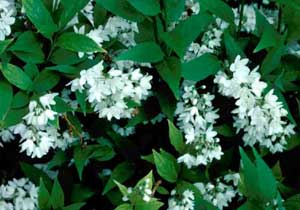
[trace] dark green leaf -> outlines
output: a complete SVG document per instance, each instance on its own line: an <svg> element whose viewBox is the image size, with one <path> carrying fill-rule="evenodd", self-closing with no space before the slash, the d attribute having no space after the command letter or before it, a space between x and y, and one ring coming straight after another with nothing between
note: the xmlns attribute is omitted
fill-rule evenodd
<svg viewBox="0 0 300 210"><path fill-rule="evenodd" d="M57 27L52 18L49 12L41 0L22 0L22 4L25 10L25 13L33 24L35 25L39 32L45 36L47 38L51 38L53 33L57 31Z"/></svg>
<svg viewBox="0 0 300 210"><path fill-rule="evenodd" d="M124 182L132 176L134 172L134 169L132 165L128 162L124 162L119 164L114 168L114 169L107 183L106 184L102 193L103 195L105 194L116 186L114 181L119 181L117 182L122 183Z"/></svg>
<svg viewBox="0 0 300 210"><path fill-rule="evenodd" d="M226 53L229 58L230 62L233 62L238 54L239 55L242 57L245 57L245 55L242 49L236 41L230 34L228 30L224 32L224 40L226 51Z"/></svg>
<svg viewBox="0 0 300 210"><path fill-rule="evenodd" d="M286 209L287 210L300 210L300 194L296 194L298 195L295 195L291 197L286 200L285 199L284 205Z"/></svg>
<svg viewBox="0 0 300 210"><path fill-rule="evenodd" d="M86 204L84 203L75 203L73 204L72 204L62 208L62 210L79 210Z"/></svg>
<svg viewBox="0 0 300 210"><path fill-rule="evenodd" d="M29 101L29 97L25 92L21 91L20 91L16 93L13 98L12 105L11 104L12 109L22 108L23 107L27 105L28 105Z"/></svg>
<svg viewBox="0 0 300 210"><path fill-rule="evenodd" d="M77 74L81 71L77 68L72 66L66 65L58 65L56 66L46 67L47 70L50 70L60 72L66 74Z"/></svg>
<svg viewBox="0 0 300 210"><path fill-rule="evenodd" d="M51 204L54 209L62 208L64 205L64 193L62 188L60 184L58 179L56 178L54 181L54 183L52 189L50 200L51 200Z"/></svg>
<svg viewBox="0 0 300 210"><path fill-rule="evenodd" d="M26 107L27 108L16 109L12 109L8 112L4 121L2 125L3 128L7 128L11 126L15 125L21 122L23 117L28 113L28 108ZM0 125L1 127L1 123L0 121Z"/></svg>
<svg viewBox="0 0 300 210"><path fill-rule="evenodd" d="M16 66L11 64L0 64L0 67L4 76L10 83L23 90L31 90L33 85L32 81L29 77L23 70Z"/></svg>
<svg viewBox="0 0 300 210"><path fill-rule="evenodd" d="M0 81L0 98L1 102L0 109L0 122L3 121L7 114L11 106L13 98L13 91L12 86L8 83L4 81Z"/></svg>
<svg viewBox="0 0 300 210"><path fill-rule="evenodd" d="M146 42L138 44L137 45L130 49L126 51L121 53L116 59L117 60L129 60L139 62L157 62L162 60L164 55L160 48L156 43L152 42Z"/></svg>
<svg viewBox="0 0 300 210"><path fill-rule="evenodd" d="M38 205L41 210L50 210L51 206L50 208L50 196L49 192L46 187L44 183L42 177L40 180L38 196Z"/></svg>
<svg viewBox="0 0 300 210"><path fill-rule="evenodd" d="M230 6L225 3L224 1L220 0L200 0L201 7L208 9L210 12L224 20L229 23L234 24L234 15L232 10Z"/></svg>
<svg viewBox="0 0 300 210"><path fill-rule="evenodd" d="M170 120L168 120L169 130L169 136L171 143L174 147L179 153L183 153L185 146L183 139L182 133L180 132Z"/></svg>
<svg viewBox="0 0 300 210"><path fill-rule="evenodd" d="M258 44L254 50L254 53L259 52L259 51L267 48L276 46L276 45L278 41L278 36L279 36L276 31L273 27L272 25L268 24L267 26L266 24L264 31L263 30L262 36Z"/></svg>
<svg viewBox="0 0 300 210"><path fill-rule="evenodd" d="M52 71L46 70L42 70L37 76L34 81L34 90L39 93L41 93L50 90L58 84L60 80L60 77Z"/></svg>
<svg viewBox="0 0 300 210"><path fill-rule="evenodd" d="M173 183L176 182L178 174L179 168L179 166L176 160L171 154L161 150L161 153L159 153L154 150L153 149L154 160L157 171L160 176L169 182Z"/></svg>
<svg viewBox="0 0 300 210"><path fill-rule="evenodd" d="M181 75L181 65L180 60L174 57L170 57L161 63L157 65L157 68L158 72L164 81L166 82L176 98L177 99L179 99L180 95L179 90Z"/></svg>
<svg viewBox="0 0 300 210"><path fill-rule="evenodd" d="M120 205L116 208L113 210L133 210L133 207L129 204L122 204Z"/></svg>
<svg viewBox="0 0 300 210"><path fill-rule="evenodd" d="M0 55L3 53L12 41L12 39L10 39L6 40L0 41Z"/></svg>
<svg viewBox="0 0 300 210"><path fill-rule="evenodd" d="M190 17L186 20L182 22L179 23L174 30L170 32L166 32L162 34L161 35L162 38L169 47L174 50L179 57L183 58L186 50L189 45L199 36L201 32L204 32L208 25L212 22L213 18L208 14L202 11L199 15L195 15Z"/></svg>
<svg viewBox="0 0 300 210"><path fill-rule="evenodd" d="M140 12L146 15L152 16L157 15L160 11L160 5L159 0L127 0L132 6Z"/></svg>
<svg viewBox="0 0 300 210"><path fill-rule="evenodd" d="M208 77L208 76L213 75L221 69L221 67L220 63L216 57L212 55L209 54L205 54L201 56L186 63L182 63L182 73L184 78L190 80L196 81L200 81Z"/></svg>
<svg viewBox="0 0 300 210"><path fill-rule="evenodd" d="M59 28L61 29L68 23L69 23L74 16L86 6L89 1L90 0L75 0L77 1L71 0L61 0L60 2L63 7L63 11L61 14L59 21Z"/></svg>
<svg viewBox="0 0 300 210"><path fill-rule="evenodd" d="M144 16L139 12L126 0L96 0L96 2L100 4L106 9L116 15L135 22L139 22L143 20L144 18Z"/></svg>
<svg viewBox="0 0 300 210"><path fill-rule="evenodd" d="M163 4L165 8L166 18L168 23L170 23L178 20L180 16L181 16L185 9L185 1L181 0L163 0Z"/></svg>

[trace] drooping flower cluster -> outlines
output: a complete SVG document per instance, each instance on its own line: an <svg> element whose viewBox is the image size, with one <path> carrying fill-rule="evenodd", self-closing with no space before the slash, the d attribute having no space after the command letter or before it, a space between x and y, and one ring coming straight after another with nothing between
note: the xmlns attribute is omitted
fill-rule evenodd
<svg viewBox="0 0 300 210"><path fill-rule="evenodd" d="M80 74L80 78L77 78L70 82L72 92L73 91L85 91L87 95L87 100L92 104L94 111L98 114L100 118L107 118L109 121L113 118L117 119L126 118L131 118L134 114L135 108L129 105L129 101L139 104L148 97L150 93L152 76L142 74L140 68L131 68L126 70L122 70L117 67L111 69L107 72L104 71L103 63L101 62L87 70L82 70Z"/></svg>
<svg viewBox="0 0 300 210"><path fill-rule="evenodd" d="M31 182L26 178L23 178L19 179L14 179L10 181L8 181L7 185L1 185L0 188L0 209L3 210L34 210L38 209L38 188Z"/></svg>
<svg viewBox="0 0 300 210"><path fill-rule="evenodd" d="M212 100L214 99L214 95L208 93L200 95L194 85L188 85L184 87L182 98L180 102L178 102L177 107L175 113L178 118L178 122L177 124L184 134L186 140L187 150L188 152L182 156L178 158L178 162L182 162L186 164L188 168L195 166L201 165L206 165L211 162L215 159L220 159L223 153L220 145L219 144L219 138L216 137L217 133L213 128L216 121L219 117L216 110L212 107Z"/></svg>
<svg viewBox="0 0 300 210"><path fill-rule="evenodd" d="M224 31L228 26L228 24L220 19L221 18L216 18L216 19L215 23L210 25L209 29L203 34L200 44L198 43L193 42L189 47L184 57L184 60L188 61L198 57L206 53L217 53L217 50L221 47L222 37Z"/></svg>
<svg viewBox="0 0 300 210"><path fill-rule="evenodd" d="M194 210L194 201L195 199L194 194L193 192L189 190L185 190L182 194L183 195L178 195L176 194L176 190L172 190L171 195L172 196L168 201L168 209L166 210Z"/></svg>
<svg viewBox="0 0 300 210"><path fill-rule="evenodd" d="M218 84L220 93L225 96L236 98L236 103L237 108L232 111L234 115L234 127L236 127L238 133L241 129L245 132L243 139L245 145L251 145L258 144L262 147L269 149L272 153L281 152L283 151L287 143L286 138L295 133L293 130L294 126L286 121L288 113L283 107L282 102L278 101L278 97L274 94L274 90L272 89L265 95L263 97L263 91L267 88L267 84L260 80L261 75L257 72L258 67L252 70L247 66L249 59L243 59L239 56L237 56L234 62L230 66L231 75L221 71L216 75L215 82Z"/></svg>
<svg viewBox="0 0 300 210"><path fill-rule="evenodd" d="M11 34L11 24L12 26L15 22L15 17L16 13L15 2L14 0L0 0L0 41L6 40L4 39Z"/></svg>
<svg viewBox="0 0 300 210"><path fill-rule="evenodd" d="M240 178L239 174L237 173L235 174L229 174L221 178L219 178L215 180L215 184L211 182L205 183L201 183L201 182L193 184L199 189L199 190L204 199L212 204L222 210L224 207L228 207L228 206L234 197L235 197L239 194L237 188Z"/></svg>
<svg viewBox="0 0 300 210"><path fill-rule="evenodd" d="M15 139L14 135L18 135L22 138L20 140L21 152L25 151L28 156L40 158L47 154L51 148L59 148L64 150L73 142L77 140L76 138L72 136L66 131L60 133L57 128L50 123L57 117L58 117L58 113L52 110L51 106L55 105L56 103L54 99L58 94L56 92L51 94L47 94L39 98L38 102L34 100L29 103L29 113L24 117L22 122L5 130L1 131L1 137L4 142L8 142Z"/></svg>

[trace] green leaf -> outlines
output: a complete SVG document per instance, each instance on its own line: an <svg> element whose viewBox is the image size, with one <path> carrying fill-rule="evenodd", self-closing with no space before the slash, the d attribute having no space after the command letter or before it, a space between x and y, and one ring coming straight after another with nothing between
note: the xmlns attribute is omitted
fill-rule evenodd
<svg viewBox="0 0 300 210"><path fill-rule="evenodd" d="M157 65L157 68L158 72L162 78L168 85L169 87L172 91L177 100L179 99L180 95L180 89L181 69L181 64L180 60L175 57L172 57L168 58L161 63Z"/></svg>
<svg viewBox="0 0 300 210"><path fill-rule="evenodd" d="M299 40L300 34L300 27L299 23L300 13L300 3L298 3L298 9L295 9L295 6L291 5L284 6L282 9L283 17L284 24L286 25L288 29L287 32L288 32L287 37L288 41L294 41ZM288 1L291 2L296 2L294 1Z"/></svg>
<svg viewBox="0 0 300 210"><path fill-rule="evenodd" d="M224 1L220 0L200 0L200 2L201 8L205 8L215 15L222 19L231 24L234 24L234 14L230 6L225 3Z"/></svg>
<svg viewBox="0 0 300 210"><path fill-rule="evenodd" d="M14 109L21 108L27 105L28 105L29 101L29 97L25 92L21 91L20 91L16 93L13 98L11 108Z"/></svg>
<svg viewBox="0 0 300 210"><path fill-rule="evenodd" d="M15 125L21 122L23 117L28 113L28 109L26 106L25 108L17 109L10 109L5 118L2 125L0 121L0 127L7 128L11 126Z"/></svg>
<svg viewBox="0 0 300 210"><path fill-rule="evenodd" d="M85 56L81 58L78 58L78 54L74 52L60 48L59 48L55 50L54 50L53 54L52 54L50 59L52 63L60 65L70 65L77 64L85 60L86 59Z"/></svg>
<svg viewBox="0 0 300 210"><path fill-rule="evenodd" d="M33 79L39 74L39 70L37 66L36 65L31 63L27 63L24 67L24 72L32 79Z"/></svg>
<svg viewBox="0 0 300 210"><path fill-rule="evenodd" d="M57 31L57 27L52 18L49 12L41 0L22 0L22 4L25 10L25 13L33 24L35 25L39 32L45 36L45 37L50 39L52 37L53 33Z"/></svg>
<svg viewBox="0 0 300 210"><path fill-rule="evenodd" d="M23 90L31 90L33 85L33 83L31 79L29 77L23 70L16 66L11 64L2 64L4 63L0 64L0 67L4 76L10 83Z"/></svg>
<svg viewBox="0 0 300 210"><path fill-rule="evenodd" d="M178 152L182 154L184 152L185 146L183 139L183 136L181 132L175 126L170 120L168 120L169 132L169 136L171 143Z"/></svg>
<svg viewBox="0 0 300 210"><path fill-rule="evenodd" d="M52 71L46 70L42 70L37 76L34 81L33 87L34 91L40 93L50 90L58 84L60 80L60 77Z"/></svg>
<svg viewBox="0 0 300 210"><path fill-rule="evenodd" d="M56 71L61 73L75 75L73 74L78 74L80 71L81 70L77 68L72 66L66 65L59 65L55 66L47 67L45 68L48 70Z"/></svg>
<svg viewBox="0 0 300 210"><path fill-rule="evenodd" d="M4 81L0 81L0 97L1 101L0 110L0 122L3 121L7 114L11 106L13 98L13 91L12 86L8 83Z"/></svg>
<svg viewBox="0 0 300 210"><path fill-rule="evenodd" d="M267 48L276 46L276 45L278 41L278 36L279 36L276 31L273 27L273 26L269 24L267 25L266 25L262 34L262 36L258 44L254 50L253 52L255 53Z"/></svg>
<svg viewBox="0 0 300 210"><path fill-rule="evenodd" d="M171 23L172 22L177 21L184 11L185 9L185 1L181 0L163 0L163 4L165 8L166 17L167 21L167 23Z"/></svg>
<svg viewBox="0 0 300 210"><path fill-rule="evenodd" d="M50 210L51 207L49 206L51 205L50 202L50 195L44 183L42 178L41 177L40 182L38 194L38 205L41 210Z"/></svg>
<svg viewBox="0 0 300 210"><path fill-rule="evenodd" d="M164 56L164 55L160 48L156 43L152 42L145 42L143 43L137 44L137 45L130 49L126 51L121 53L116 59L117 60L129 60L137 62L158 62L162 60Z"/></svg>
<svg viewBox="0 0 300 210"><path fill-rule="evenodd" d="M82 179L82 174L84 167L88 160L91 152L90 150L85 148L81 148L80 146L76 146L74 150L74 159L75 165L79 175L80 179Z"/></svg>
<svg viewBox="0 0 300 210"><path fill-rule="evenodd" d="M232 127L225 123L226 124L219 125L221 126L216 126L215 129L217 132L219 134L226 137L232 137L236 135L234 130L233 127Z"/></svg>
<svg viewBox="0 0 300 210"><path fill-rule="evenodd" d="M61 0L60 2L63 7L63 10L60 16L59 21L59 28L62 29L66 24L70 22L73 17L86 6L89 1L90 0L75 0L77 1L69 0Z"/></svg>
<svg viewBox="0 0 300 210"><path fill-rule="evenodd" d="M161 150L161 153L159 153L154 150L153 149L154 160L157 171L160 176L169 182L173 183L177 181L177 178L179 170L179 166L176 160L171 154Z"/></svg>
<svg viewBox="0 0 300 210"><path fill-rule="evenodd" d="M27 163L23 162L21 162L20 165L22 170L26 177L28 177L34 184L38 185L41 179L43 180L43 185L44 183L46 187L49 191L52 187L52 182L51 180L46 173L39 169Z"/></svg>
<svg viewBox="0 0 300 210"><path fill-rule="evenodd" d="M137 22L143 21L144 17L143 15L132 6L131 5L127 0L96 0L96 2L100 4L106 9L116 15L132 21Z"/></svg>
<svg viewBox="0 0 300 210"><path fill-rule="evenodd" d="M133 210L133 207L129 204L125 203L127 204L122 204L120 205L116 208L113 210Z"/></svg>
<svg viewBox="0 0 300 210"><path fill-rule="evenodd" d="M61 166L65 163L67 162L67 157L65 153L62 151L60 150L56 152L51 161L48 162L47 167L47 168L51 170L51 169L55 168L53 167Z"/></svg>
<svg viewBox="0 0 300 210"><path fill-rule="evenodd" d="M156 98L157 97L159 104L161 108L162 113L164 113L167 117L169 119L173 121L174 115L174 113L176 109L177 101L174 96L174 94L165 86L161 86L163 87L159 87L164 89L164 91L157 91L155 94Z"/></svg>
<svg viewBox="0 0 300 210"><path fill-rule="evenodd" d="M116 186L114 181L119 181L117 182L122 183L129 179L134 173L134 169L132 165L128 162L122 162L115 167L107 183L106 184L102 193L102 195L106 195L105 194Z"/></svg>
<svg viewBox="0 0 300 210"><path fill-rule="evenodd" d="M186 63L182 63L182 74L185 79L190 80L196 81L200 81L206 78L211 75L213 75L221 69L221 67L220 63L216 57L210 54L205 54L201 56Z"/></svg>
<svg viewBox="0 0 300 210"><path fill-rule="evenodd" d="M64 193L62 188L60 184L58 179L56 178L55 178L51 194L50 201L51 199L51 204L54 209L62 208L64 205Z"/></svg>
<svg viewBox="0 0 300 210"><path fill-rule="evenodd" d="M0 55L2 55L2 54L6 49L12 41L12 39L10 39L6 40L0 41Z"/></svg>
<svg viewBox="0 0 300 210"><path fill-rule="evenodd" d="M266 57L265 57L261 66L261 72L263 76L269 74L275 70L280 64L281 62L281 58L283 55L285 51L285 44L284 46L285 37L282 37L280 41L278 41L276 46L271 49L268 53Z"/></svg>
<svg viewBox="0 0 300 210"><path fill-rule="evenodd" d="M213 19L210 15L202 11L199 15L195 15L190 17L186 20L179 23L173 31L167 32L162 33L161 36L165 43L172 49L173 49L180 58L183 58L187 48L200 34L202 32L204 32Z"/></svg>
<svg viewBox="0 0 300 210"><path fill-rule="evenodd" d="M73 204L72 204L62 208L62 210L79 210L86 204L84 203L75 203Z"/></svg>
<svg viewBox="0 0 300 210"><path fill-rule="evenodd" d="M151 201L147 202L146 202L142 199L138 199L135 205L135 209L138 210L156 210L160 209L161 206L163 206L163 203L159 201L155 200L152 199Z"/></svg>
<svg viewBox="0 0 300 210"><path fill-rule="evenodd" d="M71 202L75 203L82 202L88 199L96 193L89 188L89 187L81 185L82 184L74 184L72 188L71 198Z"/></svg>
<svg viewBox="0 0 300 210"><path fill-rule="evenodd" d="M233 62L238 54L239 55L242 57L245 57L245 55L242 49L239 45L237 41L231 36L228 30L227 29L224 33L224 40L226 51L226 53L229 58L230 62Z"/></svg>
<svg viewBox="0 0 300 210"><path fill-rule="evenodd" d="M160 5L159 0L127 0L132 6L140 12L146 15L152 16L157 15L160 11Z"/></svg>
<svg viewBox="0 0 300 210"><path fill-rule="evenodd" d="M90 38L84 35L75 33L73 32L65 32L67 33L63 33L58 39L55 44L61 48L76 52L103 52L104 50L94 41Z"/></svg>
<svg viewBox="0 0 300 210"><path fill-rule="evenodd" d="M9 49L10 50L19 58L25 62L32 63L42 63L44 59L44 55L41 47L41 43L39 43L34 34L32 31L28 31L23 33L19 36L17 40Z"/></svg>
<svg viewBox="0 0 300 210"><path fill-rule="evenodd" d="M87 96L85 92L81 92L77 91L75 93L77 102L78 102L83 113L86 113L87 109L87 104L86 102Z"/></svg>
<svg viewBox="0 0 300 210"><path fill-rule="evenodd" d="M256 161L258 177L257 183L262 187L260 189L264 199L267 202L272 200L276 197L277 191L277 184L274 176L271 169L268 166L263 160L254 148L253 151Z"/></svg>
<svg viewBox="0 0 300 210"><path fill-rule="evenodd" d="M284 201L284 206L286 209L287 210L300 210L300 194L297 194L289 198Z"/></svg>

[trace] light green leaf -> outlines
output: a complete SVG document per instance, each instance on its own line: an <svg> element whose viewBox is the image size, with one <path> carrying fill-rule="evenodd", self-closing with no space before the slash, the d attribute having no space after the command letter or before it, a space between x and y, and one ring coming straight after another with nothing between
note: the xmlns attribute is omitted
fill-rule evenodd
<svg viewBox="0 0 300 210"><path fill-rule="evenodd" d="M177 55L181 58L183 58L186 50L189 45L199 36L201 32L205 31L209 24L212 22L213 18L208 14L204 12L202 12L198 15L194 15L190 17L186 20L179 23L173 31L168 32L164 32L161 36L162 38L169 47L175 51Z"/></svg>
<svg viewBox="0 0 300 210"><path fill-rule="evenodd" d="M144 18L143 14L142 14L138 11L126 0L96 0L96 2L100 4L106 9L116 15L132 21L137 22L143 21Z"/></svg>
<svg viewBox="0 0 300 210"><path fill-rule="evenodd" d="M1 123L0 121L0 127L7 128L11 126L15 125L21 122L23 117L28 113L28 109L26 106L25 108L17 109L10 109L5 118L3 122Z"/></svg>
<svg viewBox="0 0 300 210"><path fill-rule="evenodd" d="M45 37L50 39L51 38L53 33L57 31L57 26L54 22L49 12L41 0L22 0L22 4L25 10L25 13L33 24L35 25L39 32L45 36Z"/></svg>
<svg viewBox="0 0 300 210"><path fill-rule="evenodd" d="M137 45L130 49L126 51L121 53L116 59L117 60L129 60L137 62L158 62L162 60L164 55L162 51L158 45L156 43L152 42L145 42L143 43L137 44Z"/></svg>
<svg viewBox="0 0 300 210"><path fill-rule="evenodd" d="M135 209L138 210L156 210L161 209L159 208L163 206L163 203L159 201L152 199L151 201L147 202L146 202L142 199L138 199L135 205Z"/></svg>
<svg viewBox="0 0 300 210"><path fill-rule="evenodd" d="M132 6L140 12L146 15L152 16L157 15L160 11L160 5L159 0L127 0Z"/></svg>
<svg viewBox="0 0 300 210"><path fill-rule="evenodd" d="M5 64L1 63L0 66L2 72L4 76L10 83L23 90L31 90L33 85L33 83L31 79L29 77L23 70L16 66L11 64Z"/></svg>
<svg viewBox="0 0 300 210"><path fill-rule="evenodd" d="M0 81L0 98L1 102L0 109L0 122L3 121L7 114L11 106L13 98L13 91L12 86L8 83L4 81Z"/></svg>
<svg viewBox="0 0 300 210"><path fill-rule="evenodd" d="M182 64L182 74L185 79L195 81L200 81L206 78L211 75L213 75L221 69L221 67L220 63L216 57L210 54L205 54L201 56L188 62Z"/></svg>
<svg viewBox="0 0 300 210"><path fill-rule="evenodd" d="M64 33L60 36L55 44L61 48L76 52L104 52L104 50L94 41L90 38L84 35L71 32L68 32Z"/></svg>
<svg viewBox="0 0 300 210"><path fill-rule="evenodd" d="M173 183L176 182L179 170L179 166L176 160L171 154L161 150L161 153L159 153L154 150L153 149L154 160L157 171L160 176L169 182Z"/></svg>
<svg viewBox="0 0 300 210"><path fill-rule="evenodd" d="M54 183L53 185L50 199L52 207L55 209L62 208L64 205L64 193L62 188L60 184L58 179L56 178L55 177Z"/></svg>
<svg viewBox="0 0 300 210"><path fill-rule="evenodd" d="M176 98L177 99L179 99L180 95L179 91L180 87L181 71L181 64L180 60L175 57L172 57L168 58L161 63L157 65L157 68L158 72L164 81L166 82Z"/></svg>
<svg viewBox="0 0 300 210"><path fill-rule="evenodd" d="M181 132L175 126L170 120L168 120L169 132L169 136L171 143L174 147L179 153L183 153L185 148L185 145L183 140L183 136Z"/></svg>
<svg viewBox="0 0 300 210"><path fill-rule="evenodd" d="M107 183L106 184L102 193L103 195L105 194L115 187L117 187L116 186L114 181L119 181L117 182L122 183L129 179L134 173L134 169L132 165L128 162L122 162L115 167Z"/></svg>

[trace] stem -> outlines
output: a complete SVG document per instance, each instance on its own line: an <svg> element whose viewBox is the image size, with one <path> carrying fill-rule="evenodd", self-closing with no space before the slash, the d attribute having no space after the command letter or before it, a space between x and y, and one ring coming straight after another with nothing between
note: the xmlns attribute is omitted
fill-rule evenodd
<svg viewBox="0 0 300 210"><path fill-rule="evenodd" d="M155 183L155 185L152 191L152 195L153 197L155 193L158 188L162 183L162 182L163 181L159 180Z"/></svg>
<svg viewBox="0 0 300 210"><path fill-rule="evenodd" d="M80 140L80 144L83 145L83 139L80 131L77 130L77 129L68 118L66 114L64 114L63 117L69 126L70 131L75 133L75 134L79 136Z"/></svg>
<svg viewBox="0 0 300 210"><path fill-rule="evenodd" d="M282 8L283 7L279 6L278 21L277 30L280 34L281 29L282 15Z"/></svg>
<svg viewBox="0 0 300 210"><path fill-rule="evenodd" d="M238 31L238 36L240 34L242 26L243 16L245 1L246 0L242 0L242 2L240 10L239 18Z"/></svg>

